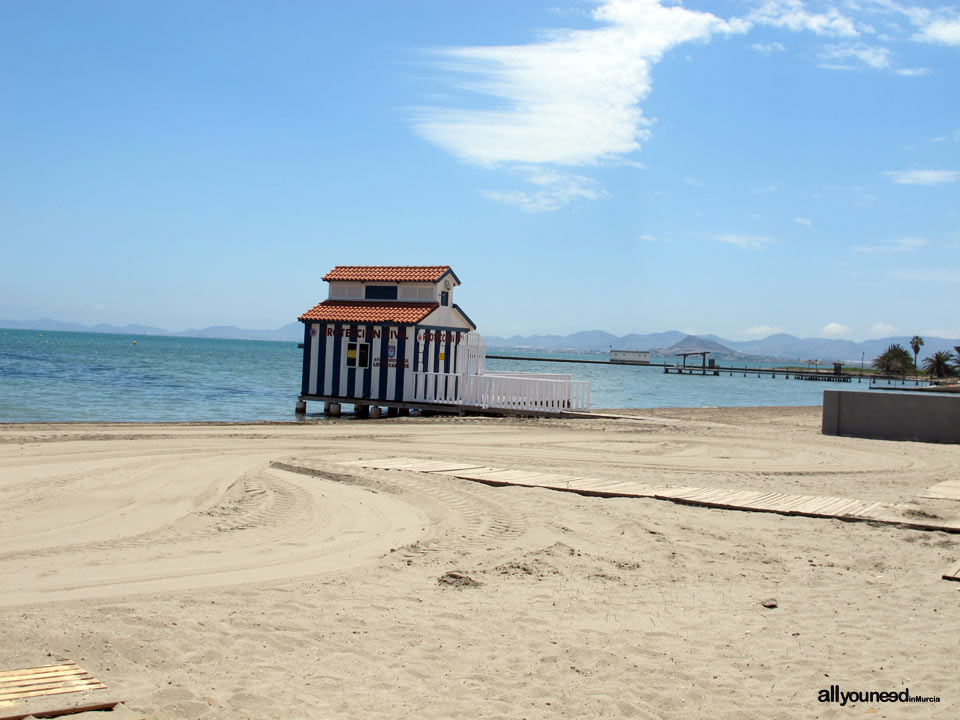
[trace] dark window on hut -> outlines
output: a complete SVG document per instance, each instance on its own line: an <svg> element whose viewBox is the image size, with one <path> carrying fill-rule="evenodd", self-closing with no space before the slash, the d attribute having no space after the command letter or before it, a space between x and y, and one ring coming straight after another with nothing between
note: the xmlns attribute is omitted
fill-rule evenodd
<svg viewBox="0 0 960 720"><path fill-rule="evenodd" d="M449 291L441 291L440 296L440 304L443 306L447 306L449 303Z"/></svg>
<svg viewBox="0 0 960 720"><path fill-rule="evenodd" d="M347 358L346 367L354 367L365 368L369 367L369 343L361 343L349 342L347 345Z"/></svg>
<svg viewBox="0 0 960 720"><path fill-rule="evenodd" d="M394 285L387 286L375 285L367 285L365 288L365 299L378 300L395 300L398 296L398 287Z"/></svg>

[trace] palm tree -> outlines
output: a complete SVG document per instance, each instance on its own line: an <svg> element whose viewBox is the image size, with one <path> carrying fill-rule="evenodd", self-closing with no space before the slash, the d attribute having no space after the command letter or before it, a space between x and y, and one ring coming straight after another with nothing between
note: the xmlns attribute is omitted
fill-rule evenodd
<svg viewBox="0 0 960 720"><path fill-rule="evenodd" d="M951 356L949 352L945 351L939 351L924 360L923 367L924 371L932 377L943 378L950 376L954 374L954 369L951 363Z"/></svg>
<svg viewBox="0 0 960 720"><path fill-rule="evenodd" d="M897 374L906 374L907 371L913 368L908 351L899 344L891 344L884 352L873 361L872 366L884 374L890 375Z"/></svg>
<svg viewBox="0 0 960 720"><path fill-rule="evenodd" d="M925 344L923 338L918 335L914 335L909 342L910 346L913 351L914 357L914 368L916 368L917 362L917 357L921 347Z"/></svg>

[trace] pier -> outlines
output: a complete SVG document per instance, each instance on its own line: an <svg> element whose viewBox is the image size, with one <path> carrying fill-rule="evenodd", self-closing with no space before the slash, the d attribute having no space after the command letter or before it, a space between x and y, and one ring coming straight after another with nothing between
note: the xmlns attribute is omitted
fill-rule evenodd
<svg viewBox="0 0 960 720"><path fill-rule="evenodd" d="M726 366L713 363L704 358L700 365L680 364L665 362L654 362L633 364L575 358L533 357L489 354L486 359L568 363L596 364L600 365L661 368L665 374L706 376L739 375L746 377L778 377L815 382L862 382L866 380L870 385L870 389L905 390L910 384L910 389L929 389L933 391L936 386L931 380L914 377L907 378L900 376L853 372L843 372L843 363L833 363L834 369L827 370L793 367L772 367ZM679 353L678 356L704 355L704 351ZM879 385L885 380L887 385Z"/></svg>

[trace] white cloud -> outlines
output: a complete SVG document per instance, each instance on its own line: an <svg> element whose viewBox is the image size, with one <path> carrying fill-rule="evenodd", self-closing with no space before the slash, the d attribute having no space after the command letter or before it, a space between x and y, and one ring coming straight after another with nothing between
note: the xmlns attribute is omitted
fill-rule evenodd
<svg viewBox="0 0 960 720"><path fill-rule="evenodd" d="M518 169L526 181L539 189L530 191L518 190L494 190L480 191L485 197L514 206L531 213L552 211L578 200L595 200L608 195L600 183L588 177L535 166L527 166Z"/></svg>
<svg viewBox="0 0 960 720"><path fill-rule="evenodd" d="M920 41L951 45L960 46L960 19L938 19L927 24L920 32L915 35L913 39Z"/></svg>
<svg viewBox="0 0 960 720"><path fill-rule="evenodd" d="M679 6L662 6L658 0L609 0L594 10L593 18L607 26L597 30L552 30L543 40L526 45L449 48L435 51L442 67L459 76L458 87L490 100L496 107L470 109L424 108L418 111L415 127L418 134L468 162L489 165L518 162L587 165L635 152L650 135L648 122L638 104L651 90L651 67L670 49L684 42L709 40L713 34L744 32L749 26L739 20L725 21L709 13L689 10Z"/></svg>
<svg viewBox="0 0 960 720"><path fill-rule="evenodd" d="M880 245L862 245L852 246L851 250L857 253L864 254L896 254L915 251L915 250L928 244L927 240L923 238L908 237L899 240L892 244Z"/></svg>
<svg viewBox="0 0 960 720"><path fill-rule="evenodd" d="M765 55L769 55L775 52L782 52L786 50L785 46L779 42L771 42L769 43L755 43L750 46L752 49Z"/></svg>
<svg viewBox="0 0 960 720"><path fill-rule="evenodd" d="M794 222L801 225L808 226L812 225L812 220L808 218L800 217L794 217Z"/></svg>
<svg viewBox="0 0 960 720"><path fill-rule="evenodd" d="M888 275L895 278L925 284L960 284L960 269L954 269L940 267L936 268L919 268L899 270L889 272Z"/></svg>
<svg viewBox="0 0 960 720"><path fill-rule="evenodd" d="M822 13L812 13L807 11L801 0L770 0L747 16L748 20L757 24L765 25L797 31L809 31L819 35L846 37L854 37L860 35L853 21L834 8L830 8Z"/></svg>
<svg viewBox="0 0 960 720"><path fill-rule="evenodd" d="M93 306L93 310L101 311L105 309L105 305L101 303Z"/></svg>
<svg viewBox="0 0 960 720"><path fill-rule="evenodd" d="M782 328L766 325L762 325L758 326L754 326L746 329L745 332L747 335L760 336L767 336L783 332Z"/></svg>
<svg viewBox="0 0 960 720"><path fill-rule="evenodd" d="M903 68L895 71L896 74L908 77L920 77L929 74L930 70L929 68Z"/></svg>
<svg viewBox="0 0 960 720"><path fill-rule="evenodd" d="M881 322L877 322L871 326L871 332L884 336L888 336L892 334L895 330L894 326L890 324Z"/></svg>
<svg viewBox="0 0 960 720"><path fill-rule="evenodd" d="M822 332L827 336L834 337L848 333L851 328L835 322L830 322L822 328Z"/></svg>
<svg viewBox="0 0 960 720"><path fill-rule="evenodd" d="M779 185L770 185L766 186L756 187L750 190L756 194L767 194L775 192L779 190Z"/></svg>
<svg viewBox="0 0 960 720"><path fill-rule="evenodd" d="M820 51L819 56L824 62L819 66L830 69L854 69L859 66L853 66L835 63L835 61L855 60L874 69L885 69L891 65L889 49L877 46L869 46L861 43L854 45L834 45L825 47Z"/></svg>
<svg viewBox="0 0 960 720"><path fill-rule="evenodd" d="M735 245L743 249L747 249L759 251L764 249L765 246L773 242L773 239L765 236L754 236L731 233L715 236L719 241Z"/></svg>
<svg viewBox="0 0 960 720"><path fill-rule="evenodd" d="M891 178L893 182L901 184L920 185L932 185L941 183L954 182L960 176L960 172L953 170L912 170L908 171L888 171L884 173L887 177Z"/></svg>

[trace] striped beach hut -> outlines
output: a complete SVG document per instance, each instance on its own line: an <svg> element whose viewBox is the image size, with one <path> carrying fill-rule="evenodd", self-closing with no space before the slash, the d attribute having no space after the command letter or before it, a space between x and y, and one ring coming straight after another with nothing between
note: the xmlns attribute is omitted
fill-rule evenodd
<svg viewBox="0 0 960 720"><path fill-rule="evenodd" d="M336 266L322 278L329 286L328 298L298 317L304 325L302 384L296 412L305 413L307 402L322 401L327 412L339 413L341 403L353 404L359 413L380 412L381 405L395 411L413 408L429 408L451 412L500 410L535 414L589 408L589 383L575 382L567 375L486 372L485 367L485 346L472 321L454 301L454 291L461 283L449 265L429 266Z"/></svg>
<svg viewBox="0 0 960 720"><path fill-rule="evenodd" d="M464 370L466 337L476 326L454 301L454 291L461 283L450 266L338 266L322 277L330 285L328 298L302 314L299 319L304 325L304 347L301 401L349 402L359 405L386 403L414 403L416 398L416 374L431 373L458 375Z"/></svg>

